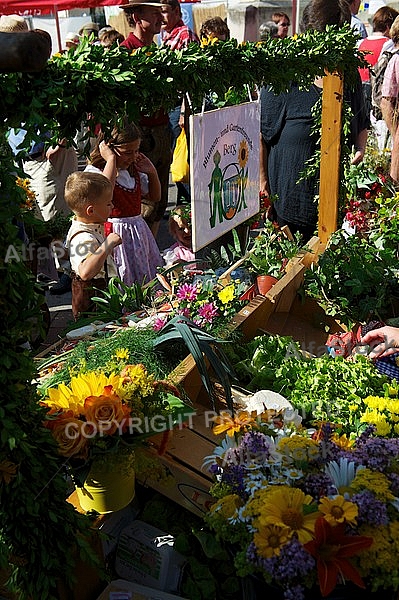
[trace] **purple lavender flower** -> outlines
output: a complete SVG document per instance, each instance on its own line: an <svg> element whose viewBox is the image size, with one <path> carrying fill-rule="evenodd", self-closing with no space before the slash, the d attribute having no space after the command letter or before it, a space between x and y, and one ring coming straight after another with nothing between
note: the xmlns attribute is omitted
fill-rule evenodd
<svg viewBox="0 0 399 600"><path fill-rule="evenodd" d="M272 580L284 589L284 596L287 600L292 598L295 592L295 600L304 599L304 590L299 582L304 580L305 577L315 571L315 560L303 547L294 535L281 549L279 555L266 559L259 556L256 551L256 547L254 543L249 544L246 556L248 561L254 564L272 577Z"/></svg>
<svg viewBox="0 0 399 600"><path fill-rule="evenodd" d="M317 473L311 473L307 475L303 481L298 485L305 493L310 495L317 501L319 501L321 497L330 495L336 493L335 487L332 483L330 477L326 473L321 472Z"/></svg>
<svg viewBox="0 0 399 600"><path fill-rule="evenodd" d="M374 493L369 490L362 490L361 492L353 495L351 501L357 504L359 511L357 519L358 525L366 524L378 526L387 525L389 521L386 504L377 499Z"/></svg>
<svg viewBox="0 0 399 600"><path fill-rule="evenodd" d="M190 302L192 302L196 300L198 295L198 291L196 286L192 284L183 283L177 290L176 295L179 300L186 300Z"/></svg>

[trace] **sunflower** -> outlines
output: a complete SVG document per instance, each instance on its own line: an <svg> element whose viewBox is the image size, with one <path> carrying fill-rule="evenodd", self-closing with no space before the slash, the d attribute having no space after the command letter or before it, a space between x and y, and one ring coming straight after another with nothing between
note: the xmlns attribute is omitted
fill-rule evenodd
<svg viewBox="0 0 399 600"><path fill-rule="evenodd" d="M247 140L242 140L240 143L238 155L239 159L239 164L240 168L244 168L246 165L248 161L249 154L248 145L246 141Z"/></svg>
<svg viewBox="0 0 399 600"><path fill-rule="evenodd" d="M316 508L313 512L309 512L309 506L313 501L312 497L306 494L301 490L297 488L291 488L287 486L282 486L267 495L259 517L256 524L258 527L272 524L288 528L291 534L296 533L300 542L303 544L311 540L312 541L315 523L320 514Z"/></svg>
<svg viewBox="0 0 399 600"><path fill-rule="evenodd" d="M115 390L119 385L121 377L113 374L108 377L101 373L91 371L71 378L70 385L61 384L55 388L51 388L47 389L48 397L42 402L51 408L66 410L72 410L76 417L84 412L84 405L85 399L91 396L101 396L104 390L104 388L111 385Z"/></svg>

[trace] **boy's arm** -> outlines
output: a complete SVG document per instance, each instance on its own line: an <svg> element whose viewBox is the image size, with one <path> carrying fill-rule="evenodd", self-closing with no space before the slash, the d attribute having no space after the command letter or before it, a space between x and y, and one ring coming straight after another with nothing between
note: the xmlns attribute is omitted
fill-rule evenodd
<svg viewBox="0 0 399 600"><path fill-rule="evenodd" d="M94 278L103 268L108 256L111 254L114 248L122 243L122 240L118 234L111 232L101 245L93 252L88 255L78 266L78 273L82 280L86 281Z"/></svg>

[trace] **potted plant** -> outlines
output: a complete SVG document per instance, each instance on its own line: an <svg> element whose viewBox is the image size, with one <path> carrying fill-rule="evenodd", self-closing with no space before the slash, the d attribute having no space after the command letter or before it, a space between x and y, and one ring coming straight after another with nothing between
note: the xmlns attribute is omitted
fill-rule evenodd
<svg viewBox="0 0 399 600"><path fill-rule="evenodd" d="M187 418L192 411L180 400L177 388L167 381L157 379L141 364L128 364L128 348L120 347L115 352L112 369L108 370L107 365L99 365L98 370L88 371L84 366L71 379L69 385L62 384L47 388L40 402L48 410L43 425L50 430L58 446L58 452L66 461L67 471L76 487L80 505L86 511L94 510L101 514L122 509L131 502L135 493L134 448L149 436L163 432L167 434L177 421Z"/></svg>
<svg viewBox="0 0 399 600"><path fill-rule="evenodd" d="M301 237L299 233L294 236L285 234L282 230L275 230L272 224L267 224L263 232L255 238L251 250L249 251L247 261L249 270L253 273L256 278L259 293L265 295L276 282L284 275L286 266L289 260L298 254L301 247Z"/></svg>

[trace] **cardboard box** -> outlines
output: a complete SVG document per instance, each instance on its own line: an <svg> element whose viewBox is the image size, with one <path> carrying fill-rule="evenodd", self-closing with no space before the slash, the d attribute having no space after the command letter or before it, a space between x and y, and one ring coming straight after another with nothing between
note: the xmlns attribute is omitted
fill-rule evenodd
<svg viewBox="0 0 399 600"><path fill-rule="evenodd" d="M96 600L187 600L180 596L177 596L172 594L157 590L131 582L120 579L112 581Z"/></svg>

